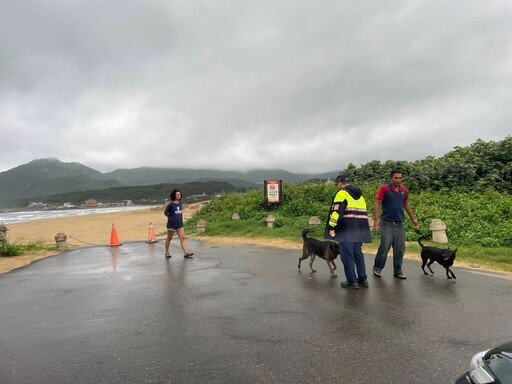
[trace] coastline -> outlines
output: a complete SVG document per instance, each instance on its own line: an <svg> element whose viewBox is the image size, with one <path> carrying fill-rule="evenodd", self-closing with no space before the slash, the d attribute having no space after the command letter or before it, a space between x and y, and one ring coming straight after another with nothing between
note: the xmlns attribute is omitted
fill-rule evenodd
<svg viewBox="0 0 512 384"><path fill-rule="evenodd" d="M138 210L142 210L157 207L159 205L143 206L113 206L69 208L55 209L37 209L27 208L29 209L3 210L0 211L0 223L7 225L26 222L30 221L60 218L80 216L95 214L101 214L119 212Z"/></svg>
<svg viewBox="0 0 512 384"><path fill-rule="evenodd" d="M148 240L150 223L154 226L156 236L165 236L166 230L166 218L163 213L164 206L125 211L43 219L11 224L7 224L7 242L14 244L21 244L38 243L46 245L56 245L55 236L61 232L67 236L66 245L69 250L92 246L108 246L110 242L111 230L114 223L120 242L143 241ZM10 257L0 257L0 274L25 266L36 260L55 255L60 252L55 246L55 250L41 251ZM184 204L184 220L189 218L204 204Z"/></svg>

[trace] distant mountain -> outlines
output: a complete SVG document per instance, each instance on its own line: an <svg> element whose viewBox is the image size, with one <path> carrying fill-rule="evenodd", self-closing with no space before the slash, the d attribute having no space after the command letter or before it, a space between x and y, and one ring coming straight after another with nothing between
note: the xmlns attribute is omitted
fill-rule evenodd
<svg viewBox="0 0 512 384"><path fill-rule="evenodd" d="M34 196L45 196L59 193L76 191L90 189L98 189L122 186L118 181L106 179L100 172L85 166L79 163L64 163L56 159L40 159L14 168L10 170L0 173L0 206L9 206L13 204L21 198L26 198Z"/></svg>
<svg viewBox="0 0 512 384"><path fill-rule="evenodd" d="M197 181L226 181L236 186L249 187L254 184L258 185L262 185L265 180L282 180L291 183L295 183L315 178L323 179L334 178L339 172L332 172L321 174L297 174L282 170L256 170L244 172L238 171L224 171L204 169L159 168L143 167L142 168L126 169L119 169L109 173L103 174L106 178L115 180L127 186L144 185L149 185L157 183L183 183Z"/></svg>
<svg viewBox="0 0 512 384"><path fill-rule="evenodd" d="M324 180L334 177L339 173L335 171L321 174L296 174L283 170L257 170L245 172L237 171L223 171L203 169L163 168L144 167L131 169L119 169L105 174L76 162L65 163L53 158L35 160L25 164L0 173L0 207L7 207L18 206L32 198L40 200L51 196L73 192L89 191L126 187L147 186L161 184L169 184L178 185L197 182L218 182L227 183L239 189L253 188L262 185L265 180L281 180L285 182L294 183L314 179ZM223 189L229 190L228 186Z"/></svg>
<svg viewBox="0 0 512 384"><path fill-rule="evenodd" d="M189 169L170 169L145 167L130 169L120 169L104 174L105 177L119 182L126 186L136 186L151 185L159 183L186 183L198 181L226 181L233 185L241 187L255 187L253 182L244 178L239 178L232 172L215 171L202 169L197 170Z"/></svg>

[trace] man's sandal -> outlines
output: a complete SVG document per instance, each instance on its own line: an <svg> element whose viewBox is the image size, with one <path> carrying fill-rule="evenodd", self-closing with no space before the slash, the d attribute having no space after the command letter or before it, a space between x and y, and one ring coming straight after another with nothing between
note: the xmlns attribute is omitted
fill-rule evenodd
<svg viewBox="0 0 512 384"><path fill-rule="evenodd" d="M381 276L381 272L379 271L375 271L374 269L373 274L373 275L380 278Z"/></svg>
<svg viewBox="0 0 512 384"><path fill-rule="evenodd" d="M400 274L394 274L395 279L396 278L405 280L407 277L402 273L398 273Z"/></svg>

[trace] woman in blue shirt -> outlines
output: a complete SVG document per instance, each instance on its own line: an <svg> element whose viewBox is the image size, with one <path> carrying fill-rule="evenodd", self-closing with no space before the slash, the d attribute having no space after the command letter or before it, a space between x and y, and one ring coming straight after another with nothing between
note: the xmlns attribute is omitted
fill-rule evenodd
<svg viewBox="0 0 512 384"><path fill-rule="evenodd" d="M183 223L183 210L181 201L182 197L182 193L177 189L171 190L170 197L171 200L166 207L164 213L167 218L167 237L165 243L165 257L170 258L171 256L169 252L170 244L174 234L176 232L179 238L181 247L184 253L184 258L192 258L193 253L189 252L185 237L185 233Z"/></svg>

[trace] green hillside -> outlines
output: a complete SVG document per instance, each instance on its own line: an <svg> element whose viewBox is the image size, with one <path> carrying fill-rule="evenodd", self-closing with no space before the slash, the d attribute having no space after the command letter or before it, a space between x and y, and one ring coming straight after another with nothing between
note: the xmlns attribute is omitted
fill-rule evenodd
<svg viewBox="0 0 512 384"><path fill-rule="evenodd" d="M56 159L40 159L31 162L0 173L0 207L18 206L22 199L37 196L45 196L59 193L90 189L113 188L121 185L118 181L105 179L100 172L78 163L64 163Z"/></svg>

